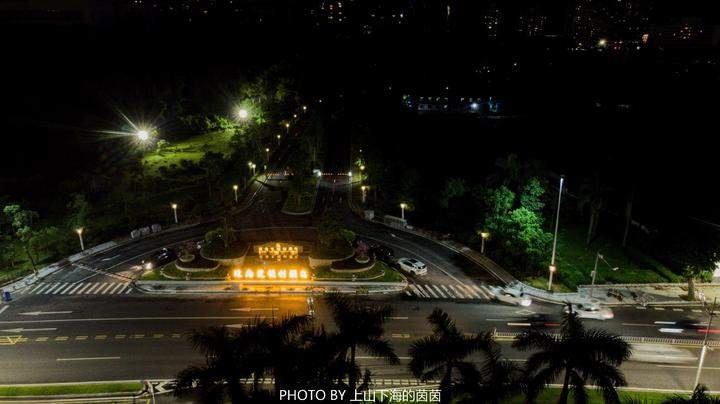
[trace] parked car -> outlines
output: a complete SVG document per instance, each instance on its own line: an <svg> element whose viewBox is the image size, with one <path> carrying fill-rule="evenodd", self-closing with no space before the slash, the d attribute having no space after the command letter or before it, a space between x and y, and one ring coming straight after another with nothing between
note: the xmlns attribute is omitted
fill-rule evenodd
<svg viewBox="0 0 720 404"><path fill-rule="evenodd" d="M571 305L573 312L577 313L579 318L600 320L602 321L614 318L614 314L611 309L606 307L602 307L599 303L592 302L590 303L580 303ZM565 305L564 312L566 313L570 310Z"/></svg>
<svg viewBox="0 0 720 404"><path fill-rule="evenodd" d="M163 248L141 262L142 267L147 270L153 269L164 265L173 261L177 259L177 255L174 251L167 248Z"/></svg>
<svg viewBox="0 0 720 404"><path fill-rule="evenodd" d="M490 286L486 287L493 293L495 299L502 302L514 305L522 306L526 307L531 305L532 301L531 297L527 295L522 291L517 289L509 288L504 288L496 286Z"/></svg>
<svg viewBox="0 0 720 404"><path fill-rule="evenodd" d="M423 263L413 258L400 258L397 262L397 264L401 270L412 274L421 276L427 274L427 266Z"/></svg>
<svg viewBox="0 0 720 404"><path fill-rule="evenodd" d="M370 253L377 259L383 261L387 263L393 263L397 260L394 255L394 251L390 248L382 245L375 246L370 249Z"/></svg>

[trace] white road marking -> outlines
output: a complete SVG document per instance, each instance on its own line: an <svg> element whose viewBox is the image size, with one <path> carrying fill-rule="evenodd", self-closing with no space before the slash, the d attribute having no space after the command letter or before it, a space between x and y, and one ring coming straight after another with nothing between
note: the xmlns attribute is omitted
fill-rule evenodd
<svg viewBox="0 0 720 404"><path fill-rule="evenodd" d="M186 317L119 317L97 318L53 319L20 320L4 321L0 321L0 324L18 324L41 323L61 323L86 322L139 321L171 321L194 320L221 320L254 319L258 318L263 319L272 317L266 316L198 316L196 317L188 316ZM36 314L21 313L19 314L36 315Z"/></svg>
<svg viewBox="0 0 720 404"><path fill-rule="evenodd" d="M117 283L115 287L114 286L110 292L110 294L114 294L121 286L126 285L125 283Z"/></svg>
<svg viewBox="0 0 720 404"><path fill-rule="evenodd" d="M0 331L5 332L11 332L15 333L22 332L45 331L55 331L58 329L56 328L37 328L33 329L25 328L16 328L14 329L8 329L0 330Z"/></svg>
<svg viewBox="0 0 720 404"><path fill-rule="evenodd" d="M466 285L463 285L464 288L466 292L467 293L472 297L476 298L477 299L484 299L485 297L484 295L482 296L473 290L470 286Z"/></svg>
<svg viewBox="0 0 720 404"><path fill-rule="evenodd" d="M655 307L652 309L660 311L664 311L666 309L662 307Z"/></svg>
<svg viewBox="0 0 720 404"><path fill-rule="evenodd" d="M673 321L672 321L657 321L653 322L656 324L673 325L677 323Z"/></svg>
<svg viewBox="0 0 720 404"><path fill-rule="evenodd" d="M388 317L388 319L395 320L406 320L409 318L405 316L394 316L392 317Z"/></svg>
<svg viewBox="0 0 720 404"><path fill-rule="evenodd" d="M449 288L459 297L464 299L466 298L465 295L464 295L452 285L449 285Z"/></svg>
<svg viewBox="0 0 720 404"><path fill-rule="evenodd" d="M435 298L438 298L438 294L437 296L429 285L424 285L425 290L427 290L427 292ZM420 286L422 286L421 284Z"/></svg>
<svg viewBox="0 0 720 404"><path fill-rule="evenodd" d="M432 285L433 287L439 294L442 298L447 298L447 297L437 285Z"/></svg>
<svg viewBox="0 0 720 404"><path fill-rule="evenodd" d="M279 309L277 308L258 308L246 307L242 307L244 308L239 308L229 309L232 311L239 311L243 312L256 311L276 311Z"/></svg>
<svg viewBox="0 0 720 404"><path fill-rule="evenodd" d="M92 283L87 283L87 284L78 290L77 294L81 294L84 293L85 290L92 285L95 285Z"/></svg>
<svg viewBox="0 0 720 404"><path fill-rule="evenodd" d="M126 287L127 288L129 285L129 283L125 283L123 287L116 293L118 294L122 294ZM131 288L129 288L128 291L133 289Z"/></svg>
<svg viewBox="0 0 720 404"><path fill-rule="evenodd" d="M102 284L98 283L90 283L92 286L84 291L84 294L90 294L92 290L93 290Z"/></svg>
<svg viewBox="0 0 720 404"><path fill-rule="evenodd" d="M71 311L35 311L33 312L29 312L19 313L20 315L35 316L50 314L69 314L73 312Z"/></svg>
<svg viewBox="0 0 720 404"><path fill-rule="evenodd" d="M529 327L532 325L529 323L518 323L510 322L506 324L509 326L514 326L525 327Z"/></svg>
<svg viewBox="0 0 720 404"><path fill-rule="evenodd" d="M391 334L391 337L394 338L404 339L408 339L410 338L410 334L403 333L405 334Z"/></svg>
<svg viewBox="0 0 720 404"><path fill-rule="evenodd" d="M62 284L60 283L55 283L52 287L46 290L43 294L50 294L50 292L51 292L59 286Z"/></svg>
<svg viewBox="0 0 720 404"><path fill-rule="evenodd" d="M116 287L116 283L108 283L108 286L103 290L101 294L105 294L112 288Z"/></svg>
<svg viewBox="0 0 720 404"><path fill-rule="evenodd" d="M680 308L673 308L673 311L684 311L684 309Z"/></svg>
<svg viewBox="0 0 720 404"><path fill-rule="evenodd" d="M9 305L5 305L1 307L0 308L0 314L2 313L10 307Z"/></svg>
<svg viewBox="0 0 720 404"><path fill-rule="evenodd" d="M67 293L70 294L74 294L75 291L81 288L84 284L85 283L81 283L77 284L72 288L63 292L63 294Z"/></svg>
<svg viewBox="0 0 720 404"><path fill-rule="evenodd" d="M39 285L28 292L29 293L31 294L32 293L39 289L44 287L47 284L43 283L40 283Z"/></svg>
<svg viewBox="0 0 720 404"><path fill-rule="evenodd" d="M656 325L652 324L648 324L630 323L622 323L623 326L637 326L648 327L652 327Z"/></svg>
<svg viewBox="0 0 720 404"><path fill-rule="evenodd" d="M692 312L698 313L702 313L703 311L700 309L692 309Z"/></svg>
<svg viewBox="0 0 720 404"><path fill-rule="evenodd" d="M408 291L406 290L405 292L407 296L412 296L412 294Z"/></svg>
<svg viewBox="0 0 720 404"><path fill-rule="evenodd" d="M65 290L69 288L70 287L72 287L72 283L64 283L63 286L54 291L53 294L57 294L63 290Z"/></svg>
<svg viewBox="0 0 720 404"><path fill-rule="evenodd" d="M114 356L112 357L96 357L74 358L58 358L55 360L59 362L66 361L79 361L100 360L117 360L121 358L118 356Z"/></svg>
<svg viewBox="0 0 720 404"><path fill-rule="evenodd" d="M693 369L697 369L697 366L683 365L666 365L658 364L655 366L665 368L674 368ZM703 370L720 370L720 367L711 367L703 366Z"/></svg>
<svg viewBox="0 0 720 404"><path fill-rule="evenodd" d="M102 283L101 286L96 289L93 293L93 294L97 294L103 289L110 285L109 283Z"/></svg>
<svg viewBox="0 0 720 404"><path fill-rule="evenodd" d="M419 290L415 284L410 284L410 286L418 297L426 298L427 296L425 295Z"/></svg>
<svg viewBox="0 0 720 404"><path fill-rule="evenodd" d="M120 255L120 254L116 255L115 256L102 259L102 261L108 261L114 259L121 256Z"/></svg>
<svg viewBox="0 0 720 404"><path fill-rule="evenodd" d="M441 287L450 298L455 298L454 294L444 285L440 285Z"/></svg>
<svg viewBox="0 0 720 404"><path fill-rule="evenodd" d="M126 292L123 294L128 294L134 289L128 285L130 284L128 283Z"/></svg>

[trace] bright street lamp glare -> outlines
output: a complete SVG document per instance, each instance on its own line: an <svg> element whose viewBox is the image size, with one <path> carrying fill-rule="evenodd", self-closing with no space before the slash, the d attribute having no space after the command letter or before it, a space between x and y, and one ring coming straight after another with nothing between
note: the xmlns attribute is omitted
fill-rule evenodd
<svg viewBox="0 0 720 404"><path fill-rule="evenodd" d="M241 108L241 110L240 108L237 114L240 119L245 119L247 118L249 114L247 110L243 108Z"/></svg>
<svg viewBox="0 0 720 404"><path fill-rule="evenodd" d="M136 135L140 141L145 141L149 139L149 135L148 131L144 130L140 130L136 132Z"/></svg>

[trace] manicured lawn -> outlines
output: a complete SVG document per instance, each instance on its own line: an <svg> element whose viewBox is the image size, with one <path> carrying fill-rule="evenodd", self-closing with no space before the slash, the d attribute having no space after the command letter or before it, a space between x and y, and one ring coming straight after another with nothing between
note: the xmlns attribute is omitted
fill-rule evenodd
<svg viewBox="0 0 720 404"><path fill-rule="evenodd" d="M311 212L314 208L317 192L317 185L318 181L316 178L312 178L305 181L304 185L305 189L300 197L295 193L289 192L286 200L281 211L284 213L297 214L305 214Z"/></svg>
<svg viewBox="0 0 720 404"><path fill-rule="evenodd" d="M356 274L356 281L361 281L365 280L375 282L402 282L402 277L398 272L381 261L376 261L375 265L366 271ZM316 280L352 280L352 273L342 273L332 272L328 267L323 267L313 270L313 272Z"/></svg>
<svg viewBox="0 0 720 404"><path fill-rule="evenodd" d="M589 246L585 246L585 229L578 227L566 227L560 231L558 239L557 254L558 271L554 281L574 291L578 284L591 284L591 272L594 268L595 258L598 251L602 254L610 265L619 269L614 271L606 264L600 260L598 264L598 271L596 279L596 284L603 284L609 282L616 284L621 283L645 283L682 281L679 277L658 262L634 250L622 248L620 244L613 239L602 237L595 239ZM540 284L547 284L547 278L538 278Z"/></svg>
<svg viewBox="0 0 720 404"><path fill-rule="evenodd" d="M180 165L180 160L189 160L195 162L199 160L207 151L220 152L227 154L230 149L228 146L233 135L233 130L213 132L194 136L178 142L172 143L161 154L154 151L148 152L142 161L148 175L157 175L159 167L163 166L168 167L172 164Z"/></svg>
<svg viewBox="0 0 720 404"><path fill-rule="evenodd" d="M146 272L142 275L141 280L149 281L156 280L185 280L187 275L189 275L190 280L225 280L228 272L228 267L221 265L217 268L211 271L203 272L188 272L179 270L175 265L175 263L170 263L159 269L155 269ZM174 278L171 278L161 275L163 273Z"/></svg>
<svg viewBox="0 0 720 404"><path fill-rule="evenodd" d="M140 382L124 383L107 383L68 385L48 385L26 386L0 386L0 396L5 397L28 396L55 395L82 394L99 394L103 393L138 392L143 389Z"/></svg>
<svg viewBox="0 0 720 404"><path fill-rule="evenodd" d="M237 240L226 249L224 245L221 241L216 241L209 245L203 247L202 253L205 257L225 259L235 258L239 258L248 253L252 253L252 251L248 251L249 245L247 242L241 240Z"/></svg>

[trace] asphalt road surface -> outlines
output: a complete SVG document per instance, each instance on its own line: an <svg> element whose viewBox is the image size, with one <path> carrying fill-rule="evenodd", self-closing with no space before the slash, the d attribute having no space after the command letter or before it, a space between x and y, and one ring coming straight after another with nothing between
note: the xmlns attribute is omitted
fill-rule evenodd
<svg viewBox="0 0 720 404"><path fill-rule="evenodd" d="M158 234L81 260L76 265L68 266L17 294L12 302L0 306L0 354L4 365L0 370L0 384L116 380L169 379L185 366L202 360L189 346L185 338L190 330L213 325L243 327L258 317L272 320L288 314L307 314L307 297L295 295L240 295L236 296L196 295L159 296L140 292L132 286L132 280L139 275L138 263L156 249L199 238L218 223L207 223ZM561 307L537 302L527 308L504 305L490 301L483 288L497 282L487 271L460 255L428 240L346 216L348 225L359 234L393 248L397 256L414 257L428 264L429 274L422 278L410 277L411 286L406 293L363 298L371 304L390 304L395 310L386 327L386 335L401 358L400 366L390 366L366 354L360 355L362 365L371 369L376 378L411 378L407 369L407 351L413 340L431 333L425 319L436 306L447 310L465 332L482 332L493 329L509 332L535 327L551 329L558 327ZM318 219L327 208L347 212L346 193L325 186L320 189L316 211L309 217L291 217L278 212L283 199L280 185L284 179L280 177L268 181L269 186L261 189L250 207L236 216L233 225L248 238L270 240L312 239ZM621 335L700 338L705 315L698 308L639 308L630 306L615 308L615 318L604 322L587 320L588 326L602 328ZM688 389L694 378L698 349L680 347L690 360L661 363L631 361L622 366L629 384L638 387ZM713 350L707 356L702 381L714 390L720 389L720 354ZM315 297L316 322L332 328L331 318L321 297ZM521 363L529 354L513 350L507 342L502 342L507 359Z"/></svg>

